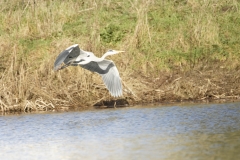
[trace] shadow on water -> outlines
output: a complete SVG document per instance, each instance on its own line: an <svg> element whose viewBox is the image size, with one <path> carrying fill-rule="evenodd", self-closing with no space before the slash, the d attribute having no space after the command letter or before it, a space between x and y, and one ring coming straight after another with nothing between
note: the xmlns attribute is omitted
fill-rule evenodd
<svg viewBox="0 0 240 160"><path fill-rule="evenodd" d="M233 159L240 159L240 102L235 103L215 104L193 104L169 105L158 107L153 106L149 107L138 107L83 111L36 114L25 114L5 116L0 116L1 129L0 136L0 159L40 159Z"/></svg>

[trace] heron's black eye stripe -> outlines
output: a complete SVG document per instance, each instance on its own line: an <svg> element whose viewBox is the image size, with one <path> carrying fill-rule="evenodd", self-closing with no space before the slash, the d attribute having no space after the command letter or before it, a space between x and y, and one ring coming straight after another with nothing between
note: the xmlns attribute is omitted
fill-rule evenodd
<svg viewBox="0 0 240 160"><path fill-rule="evenodd" d="M87 55L87 57L90 57L90 55Z"/></svg>

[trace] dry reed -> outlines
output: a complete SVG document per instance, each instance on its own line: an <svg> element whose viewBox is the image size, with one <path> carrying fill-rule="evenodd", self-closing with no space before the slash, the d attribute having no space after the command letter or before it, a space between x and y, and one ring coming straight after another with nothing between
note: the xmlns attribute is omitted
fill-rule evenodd
<svg viewBox="0 0 240 160"><path fill-rule="evenodd" d="M102 100L109 100L113 99L103 84L100 76L78 67L69 67L58 72L53 72L53 64L56 57L62 50L74 43L79 43L83 49L93 51L99 56L106 50L110 48L123 49L128 52L110 58L114 60L120 72L123 83L124 97L132 104L136 103L191 99L221 98L228 97L239 98L238 82L232 86L223 84L229 82L233 79L223 75L227 73L233 75L239 66L239 52L238 45L240 41L238 37L239 25L234 25L239 22L239 2L235 0L223 1L158 1L154 0L140 1L90 1L86 2L70 0L66 1L48 0L43 1L29 0L10 0L0 2L1 13L0 18L1 23L0 28L0 111L15 111L50 110L62 108L88 107ZM213 72L211 77L208 71L212 70L211 66L219 71L218 64L221 65L221 76L224 77L224 81L216 81L219 76ZM191 70L198 67L198 72ZM194 76L186 76L189 72ZM196 79L199 74L202 79ZM239 82L239 76L234 78Z"/></svg>

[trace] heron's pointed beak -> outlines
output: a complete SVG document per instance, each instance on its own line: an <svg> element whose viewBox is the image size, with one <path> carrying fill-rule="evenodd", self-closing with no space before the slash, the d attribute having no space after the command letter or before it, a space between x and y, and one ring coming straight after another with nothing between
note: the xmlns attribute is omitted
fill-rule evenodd
<svg viewBox="0 0 240 160"><path fill-rule="evenodd" d="M118 53L122 53L126 51L124 51L115 51Z"/></svg>

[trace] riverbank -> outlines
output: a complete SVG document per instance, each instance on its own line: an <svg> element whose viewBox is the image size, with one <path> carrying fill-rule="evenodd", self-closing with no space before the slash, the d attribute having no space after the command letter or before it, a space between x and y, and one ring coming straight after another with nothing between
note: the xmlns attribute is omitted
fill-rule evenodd
<svg viewBox="0 0 240 160"><path fill-rule="evenodd" d="M176 68L172 73L166 72L159 72L158 75L152 76L144 76L140 73L125 78L127 86L132 93L130 92L128 99L133 104L140 102L141 103L169 102L193 101L212 100L238 100L240 99L240 90L239 86L240 82L240 72L238 69L234 70L229 70L220 67L220 62L214 64L216 65L206 66L196 67L188 71L183 71L182 72L180 68Z"/></svg>
<svg viewBox="0 0 240 160"><path fill-rule="evenodd" d="M191 100L222 99L239 99L240 91L239 86L240 82L239 71L240 66L239 37L240 32L239 3L235 1L213 2L193 2L187 1L159 2L154 0L146 1L127 2L103 1L85 2L77 1L24 1L12 0L0 3L2 13L0 17L0 112L14 111L35 111L68 108L87 108L103 101L117 100L110 96L99 75L90 72L79 67L69 67L58 72L53 72L53 64L59 53L70 45L78 43L81 48L94 53L99 56L109 49L124 50L127 52L109 57L116 64L123 82L123 102L131 105L135 104Z"/></svg>
<svg viewBox="0 0 240 160"><path fill-rule="evenodd" d="M41 78L37 78L26 86L31 88L28 92L28 99L18 105L8 106L1 102L2 111L8 111L12 112L21 111L37 111L60 110L85 109L95 107L95 108L116 107L123 107L141 104L148 104L152 103L159 104L164 103L187 102L201 102L216 101L220 102L233 101L240 101L240 70L230 70L222 68L211 68L207 67L202 70L195 69L184 72L177 68L174 72L159 72L159 74L154 76L144 76L144 74L140 72L134 73L128 73L124 71L120 72L123 84L123 96L118 98L111 97L108 91L103 84L99 75L84 70L76 67L71 67L71 68L59 73L51 72L50 76L55 76L60 82L57 87L51 83L45 87L41 85ZM65 78L61 75L72 74L69 70L77 70L79 73L69 79L69 76ZM36 86L36 84L40 85L43 87ZM91 81L92 83L87 83L87 81ZM216 62L217 66L220 64ZM83 74L82 75L78 77L79 74ZM51 100L50 94L53 98ZM85 86L83 83L85 80ZM17 99L15 99L17 104Z"/></svg>

